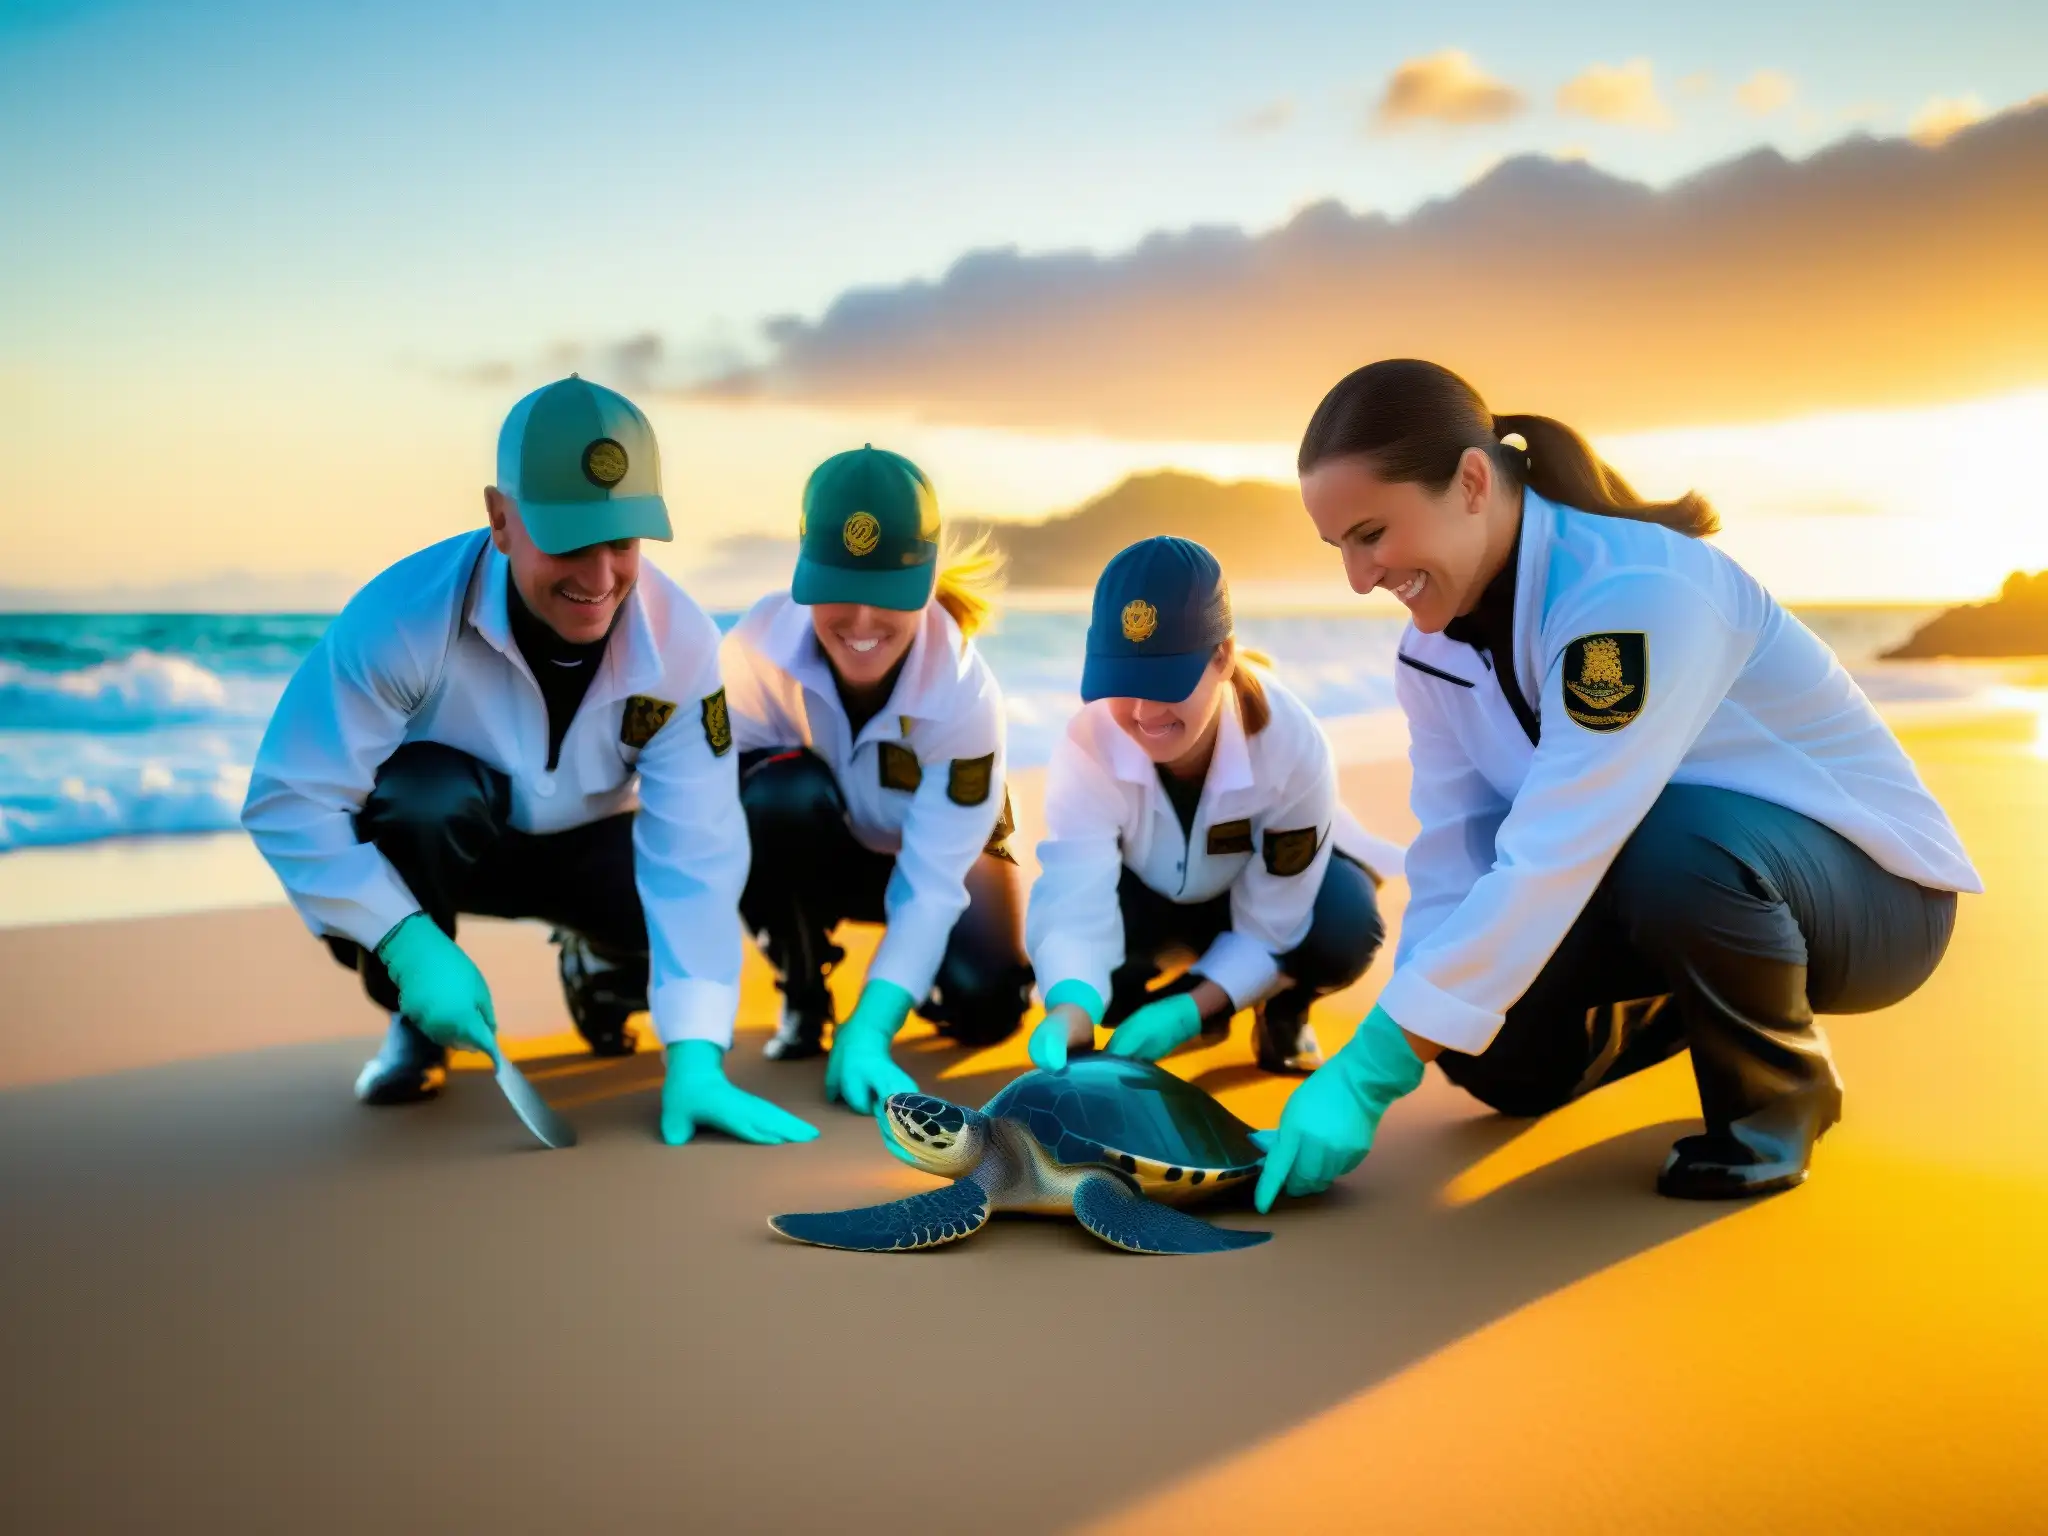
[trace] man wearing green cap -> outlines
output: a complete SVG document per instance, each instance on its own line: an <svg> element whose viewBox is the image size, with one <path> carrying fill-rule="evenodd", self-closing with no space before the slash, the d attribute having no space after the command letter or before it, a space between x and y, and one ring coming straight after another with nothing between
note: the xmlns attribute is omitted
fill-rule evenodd
<svg viewBox="0 0 2048 1536"><path fill-rule="evenodd" d="M749 863L713 622L675 583L639 562L639 540L671 538L652 427L626 398L572 375L521 399L500 430L496 484L485 491L489 527L430 546L373 578L336 619L286 687L258 754L242 819L304 920L391 1017L384 1045L356 1083L364 1102L387 1105L431 1097L443 1083L447 1047L491 1048L497 1028L488 984L454 939L458 913L541 919L555 926L569 1011L595 1052L622 1055L635 1048L625 1018L645 1008L668 1054L661 1131L674 1144L706 1125L758 1143L810 1139L815 1129L726 1081L743 943L736 907Z"/></svg>

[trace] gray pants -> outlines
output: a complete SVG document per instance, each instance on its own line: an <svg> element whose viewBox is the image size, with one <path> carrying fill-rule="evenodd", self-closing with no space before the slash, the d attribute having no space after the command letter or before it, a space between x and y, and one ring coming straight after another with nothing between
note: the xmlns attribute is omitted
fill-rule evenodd
<svg viewBox="0 0 2048 1536"><path fill-rule="evenodd" d="M1930 976L1950 941L1957 898L1891 874L1839 834L1787 808L1728 790L1674 784L1666 789L1625 844L1577 920L1484 1054L1445 1052L1438 1059L1446 1076L1497 1110L1535 1115L1690 1047L1709 1129L1725 1126L1785 1096L1823 1089L1833 1070L1812 1027L1812 1013L1857 1013L1883 1008L1911 994ZM1624 1010L1606 1005L1659 998Z"/></svg>

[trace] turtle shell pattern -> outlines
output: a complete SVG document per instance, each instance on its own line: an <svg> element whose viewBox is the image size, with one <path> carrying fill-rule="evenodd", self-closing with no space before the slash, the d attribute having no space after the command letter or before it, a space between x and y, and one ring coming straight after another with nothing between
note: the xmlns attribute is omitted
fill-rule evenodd
<svg viewBox="0 0 2048 1536"><path fill-rule="evenodd" d="M1056 1162L1070 1166L1097 1164L1120 1170L1152 1198L1184 1198L1255 1173L1264 1159L1247 1126L1206 1092L1151 1063L1101 1054L1078 1057L1061 1073L1035 1071L1013 1081L984 1106L984 1114L1024 1125Z"/></svg>

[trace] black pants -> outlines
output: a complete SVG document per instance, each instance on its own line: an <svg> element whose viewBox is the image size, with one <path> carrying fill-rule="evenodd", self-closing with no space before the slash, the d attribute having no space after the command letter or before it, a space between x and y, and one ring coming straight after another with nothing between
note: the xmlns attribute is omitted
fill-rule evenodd
<svg viewBox="0 0 2048 1536"><path fill-rule="evenodd" d="M1271 999L1268 1007L1302 1016L1313 999L1341 989L1362 976L1385 939L1372 880L1361 866L1345 855L1332 853L1316 898L1310 928L1299 946L1280 958L1280 967L1292 983ZM1147 991L1167 957L1183 952L1198 956L1232 924L1228 892L1199 903L1179 904L1151 889L1127 866L1120 877L1118 893L1124 929L1125 962L1111 975L1112 994L1102 1023L1112 1028L1145 1003L1193 986L1200 979L1188 972L1160 990Z"/></svg>
<svg viewBox="0 0 2048 1536"><path fill-rule="evenodd" d="M541 920L582 933L595 949L622 968L611 984L624 993L636 989L644 1007L647 963L646 921L635 881L631 812L557 833L540 835L517 831L509 825L511 790L508 777L460 750L437 743L415 742L402 745L379 769L373 790L354 820L358 840L375 844L434 922L452 938L458 913ZM383 1009L398 1009L397 988L374 953L345 938L330 936L325 940L339 963L360 971L368 995Z"/></svg>
<svg viewBox="0 0 2048 1536"><path fill-rule="evenodd" d="M1856 1013L1886 1007L1912 993L1930 976L1950 941L1956 907L1955 893L1931 890L1888 872L1839 834L1785 807L1720 788L1669 785L1626 843L1574 925L1482 1055L1444 1051L1437 1059L1448 1078L1503 1113L1532 1116L1690 1047L1708 1128L1723 1127L1790 1095L1836 1091L1824 1042L1812 1030L1813 1013ZM1638 999L1645 1003L1626 1010L1606 1006Z"/></svg>
<svg viewBox="0 0 2048 1536"><path fill-rule="evenodd" d="M810 1009L829 1009L825 978L844 953L830 943L830 933L841 921L884 922L886 889L895 867L895 857L865 848L850 833L844 798L827 764L808 750L746 753L741 761L741 793L754 855L740 909L751 931L765 936L764 948L792 1005ZM971 1044L993 1043L1015 1032L1028 1005L1032 974L1023 951L1019 880L1006 854L985 853L969 876L969 904L950 932L931 995L917 1010L954 1037Z"/></svg>

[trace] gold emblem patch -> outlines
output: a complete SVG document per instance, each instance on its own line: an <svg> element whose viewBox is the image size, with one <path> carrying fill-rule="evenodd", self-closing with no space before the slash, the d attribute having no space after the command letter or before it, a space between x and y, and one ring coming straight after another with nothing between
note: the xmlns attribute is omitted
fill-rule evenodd
<svg viewBox="0 0 2048 1536"><path fill-rule="evenodd" d="M1299 875L1310 867L1321 843L1317 828L1311 827L1293 830L1264 832L1263 849L1265 866L1271 874L1282 877Z"/></svg>
<svg viewBox="0 0 2048 1536"><path fill-rule="evenodd" d="M1581 636L1566 647L1563 669L1566 711L1575 722L1591 731L1606 732L1620 729L1636 719L1647 699L1647 640L1640 631Z"/></svg>
<svg viewBox="0 0 2048 1536"><path fill-rule="evenodd" d="M632 695L626 701L621 725L620 740L625 746L636 749L643 748L658 733L674 714L677 705L669 701L642 695Z"/></svg>
<svg viewBox="0 0 2048 1536"><path fill-rule="evenodd" d="M616 440L601 438L592 442L584 451L582 462L583 473L592 483L608 489L620 483L626 475L629 466L626 451Z"/></svg>
<svg viewBox="0 0 2048 1536"><path fill-rule="evenodd" d="M725 688L721 688L701 701L701 717L707 743L715 756L723 756L732 746L732 736Z"/></svg>
<svg viewBox="0 0 2048 1536"><path fill-rule="evenodd" d="M993 753L975 759L956 759L951 762L947 790L949 799L960 806L974 806L984 803L990 796L994 757Z"/></svg>
<svg viewBox="0 0 2048 1536"><path fill-rule="evenodd" d="M1253 851L1252 828L1248 818L1213 825L1208 829L1206 849L1210 856L1224 856L1249 853Z"/></svg>
<svg viewBox="0 0 2048 1536"><path fill-rule="evenodd" d="M878 749L879 783L882 788L913 793L921 786L922 777L921 765L913 752L898 743L881 742Z"/></svg>
<svg viewBox="0 0 2048 1536"><path fill-rule="evenodd" d="M866 512L858 512L846 520L842 530L842 542L849 552L858 557L866 556L875 550L880 540L880 524L873 515Z"/></svg>
<svg viewBox="0 0 2048 1536"><path fill-rule="evenodd" d="M983 852L1015 866L1017 860L1006 844L1008 839L1016 829L1009 792L1006 785L1004 801L997 823L986 842Z"/></svg>
<svg viewBox="0 0 2048 1536"><path fill-rule="evenodd" d="M1152 605L1141 599L1136 599L1127 604L1122 611L1121 620L1123 636L1134 643L1141 643L1151 637L1157 626L1157 611Z"/></svg>

